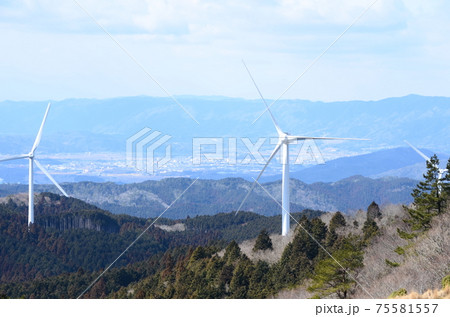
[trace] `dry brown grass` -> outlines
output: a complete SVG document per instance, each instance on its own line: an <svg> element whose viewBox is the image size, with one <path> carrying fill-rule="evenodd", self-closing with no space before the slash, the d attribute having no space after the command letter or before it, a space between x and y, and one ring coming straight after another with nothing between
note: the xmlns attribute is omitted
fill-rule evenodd
<svg viewBox="0 0 450 317"><path fill-rule="evenodd" d="M413 292L410 294L402 296L396 297L394 298L397 299L450 299L450 286L445 287L444 289L428 290L422 294L416 293L418 292Z"/></svg>

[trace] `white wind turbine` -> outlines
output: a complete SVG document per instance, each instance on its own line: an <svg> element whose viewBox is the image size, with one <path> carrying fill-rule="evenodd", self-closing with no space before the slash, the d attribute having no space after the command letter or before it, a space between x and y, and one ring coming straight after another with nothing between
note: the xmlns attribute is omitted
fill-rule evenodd
<svg viewBox="0 0 450 317"><path fill-rule="evenodd" d="M429 160L431 159L422 152L414 146L407 141L405 140L403 141L407 144L422 157L427 161L431 161ZM438 170L438 179L440 182L443 177L444 173L446 173L449 171L446 169L442 169L438 167L437 166Z"/></svg>
<svg viewBox="0 0 450 317"><path fill-rule="evenodd" d="M15 160L24 159L29 159L29 195L28 218L28 227L34 222L34 183L33 178L34 174L33 170L34 166L34 163L36 163L37 167L45 174L62 193L64 196L68 197L67 193L63 189L55 180L43 166L38 161L35 156L35 152L40 143L42 135L44 125L46 121L51 104L49 103L35 141L29 153L23 155L1 159L0 162Z"/></svg>
<svg viewBox="0 0 450 317"><path fill-rule="evenodd" d="M368 140L366 139L345 138L325 137L317 137L299 136L291 135L281 130L263 96L244 61L244 65L266 108L270 115L278 135L278 142L266 163L253 183L249 191L240 205L236 213L240 211L244 203L247 199L270 162L280 149L282 150L282 155L281 159L282 167L282 236L287 236L290 228L290 199L289 176L289 144L299 141L310 140Z"/></svg>

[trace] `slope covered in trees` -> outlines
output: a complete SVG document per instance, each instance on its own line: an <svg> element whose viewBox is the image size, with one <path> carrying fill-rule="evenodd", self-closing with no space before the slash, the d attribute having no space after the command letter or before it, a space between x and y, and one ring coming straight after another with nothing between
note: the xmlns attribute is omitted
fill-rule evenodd
<svg viewBox="0 0 450 317"><path fill-rule="evenodd" d="M200 216L179 220L161 219L108 271L91 288L87 288L118 255L150 224L152 220L112 214L78 200L50 194L41 194L36 200L37 222L28 233L26 225L26 206L18 200L11 199L0 205L0 234L4 244L0 252L1 277L0 297L51 298L73 298L82 294L87 298L259 298L288 297L365 298L386 298L392 294L401 295L407 291L422 294L428 289L439 289L442 278L449 274L450 233L448 229L449 217L450 177L440 178L433 164L428 164L428 174L413 192L414 204L407 206L386 206L381 208L373 200L366 212L359 212L352 216L308 210L293 215L295 228L289 237L279 237L280 216L268 217L246 212Z"/></svg>
<svg viewBox="0 0 450 317"><path fill-rule="evenodd" d="M301 225L294 232L292 241L285 248L281 257L276 263L270 264L264 261L252 261L240 248L234 240L227 244L223 253L219 251L226 245L212 239L203 245L192 241L169 246L166 251L156 252L143 260L131 261L128 265L115 267L106 273L84 296L90 298L257 298L274 297L279 290L299 285L312 276L315 266L327 257L314 240L324 243L329 232L324 222L317 218L308 219L304 214L298 221ZM23 281L4 283L0 286L0 291L5 297L48 298L72 298L78 296L101 271L91 271L81 267L72 273L46 277L41 276ZM339 250L341 244L351 244L360 250L361 244L355 240L340 235L332 244L327 246L331 250ZM312 236L308 235L305 230L312 232ZM259 249L253 252L264 252ZM352 283L347 287L355 287Z"/></svg>
<svg viewBox="0 0 450 317"><path fill-rule="evenodd" d="M0 283L19 282L83 270L87 272L95 271L103 268L112 262L154 219L145 219L122 215L115 215L79 200L48 193L36 195L36 222L28 231L27 222L27 207L18 197L12 197L5 203L0 205L0 237L2 244L0 251ZM170 226L183 223L183 231L162 230L159 226L152 226L146 233L115 265L119 267L146 260L154 256L160 256L169 250L183 250L191 247L211 245L224 246L232 240L241 241L255 237L265 227L271 234L277 231L282 217L268 217L241 211L239 214L219 214L215 216L201 216L178 221L160 218L156 224ZM309 217L320 216L323 212L315 211L304 211ZM298 219L301 214L294 214Z"/></svg>

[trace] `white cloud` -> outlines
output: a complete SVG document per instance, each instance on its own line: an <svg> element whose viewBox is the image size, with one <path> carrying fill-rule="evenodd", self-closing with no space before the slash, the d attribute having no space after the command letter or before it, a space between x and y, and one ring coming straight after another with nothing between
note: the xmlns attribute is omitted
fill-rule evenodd
<svg viewBox="0 0 450 317"><path fill-rule="evenodd" d="M337 1L315 0L246 1L182 0L175 1L147 0L77 0L85 9L129 50L143 65L175 94L221 94L235 96L256 97L240 62L241 57L246 59L267 96L274 98L367 7L371 0L347 0ZM73 1L39 0L31 1L2 1L0 5L0 24L4 30L0 36L1 42L9 44L0 53L0 99L36 99L51 95L59 98L85 96L103 97L116 95L149 94L163 95L159 89L145 78L143 74ZM378 98L407 93L448 94L443 82L448 82L450 61L448 56L450 27L446 14L450 8L450 3L442 0L423 1L417 0L379 0L366 14L289 93L287 97L329 100Z"/></svg>

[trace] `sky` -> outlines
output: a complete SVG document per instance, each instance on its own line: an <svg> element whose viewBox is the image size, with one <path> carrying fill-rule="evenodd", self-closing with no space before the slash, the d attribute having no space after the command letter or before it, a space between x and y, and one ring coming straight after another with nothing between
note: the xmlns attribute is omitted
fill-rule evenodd
<svg viewBox="0 0 450 317"><path fill-rule="evenodd" d="M374 0L279 0L231 0L227 1L205 0L129 0L125 1L111 0L2 0L0 4L0 100L58 100L70 98L106 98L141 95L162 96L167 94L179 95L224 96L257 99L258 95L242 64L244 59L265 97L276 99ZM450 2L442 0L378 0L329 50L284 94L282 98L328 101L353 100L374 100L411 94L434 96L449 96L450 68L450 21L448 17ZM99 26L100 24L110 35L106 34Z"/></svg>

